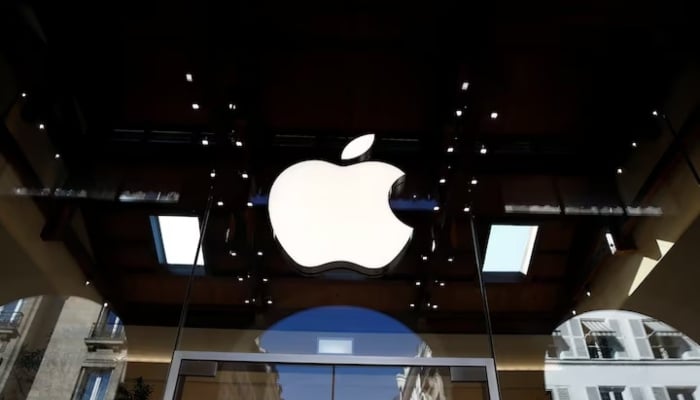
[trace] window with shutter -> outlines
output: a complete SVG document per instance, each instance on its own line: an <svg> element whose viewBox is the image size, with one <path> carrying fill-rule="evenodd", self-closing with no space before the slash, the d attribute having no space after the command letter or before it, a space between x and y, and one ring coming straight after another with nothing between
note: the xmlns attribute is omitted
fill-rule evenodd
<svg viewBox="0 0 700 400"><path fill-rule="evenodd" d="M586 387L587 396L588 400L601 400L601 399L598 387Z"/></svg>
<svg viewBox="0 0 700 400"><path fill-rule="evenodd" d="M573 339L571 336L571 332L570 325L571 321L567 321L558 327L558 329L561 334L561 339L566 345L566 349L563 349L559 355L559 357L563 359L567 359L576 358L576 354L573 345Z"/></svg>
<svg viewBox="0 0 700 400"><path fill-rule="evenodd" d="M556 389L556 400L570 400L570 397L568 389L564 387L561 387Z"/></svg>
<svg viewBox="0 0 700 400"><path fill-rule="evenodd" d="M635 343L641 359L652 359L654 358L645 328L644 328L642 320L637 319L635 320L629 320L630 326L635 339Z"/></svg>
<svg viewBox="0 0 700 400"><path fill-rule="evenodd" d="M670 398L666 389L667 388L661 387L653 387L652 389L653 397L654 395L654 400L670 400Z"/></svg>
<svg viewBox="0 0 700 400"><path fill-rule="evenodd" d="M610 326L615 332L615 336L616 338L615 343L613 343L615 354L614 358L619 359L624 359L629 357L623 338L623 336L621 331L619 321L612 319L607 321Z"/></svg>
<svg viewBox="0 0 700 400"><path fill-rule="evenodd" d="M576 358L583 358L587 359L590 358L587 345L584 336L584 335L579 318L577 318L570 320L571 335L571 340L570 342L573 346L574 354Z"/></svg>

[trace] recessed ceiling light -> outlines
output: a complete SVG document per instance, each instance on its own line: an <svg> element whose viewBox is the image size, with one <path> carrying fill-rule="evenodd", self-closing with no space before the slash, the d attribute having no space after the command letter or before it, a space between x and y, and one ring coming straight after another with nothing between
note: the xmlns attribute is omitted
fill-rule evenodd
<svg viewBox="0 0 700 400"><path fill-rule="evenodd" d="M236 105L234 103L230 103L229 102L228 107L230 110L234 110L236 109Z"/></svg>
<svg viewBox="0 0 700 400"><path fill-rule="evenodd" d="M258 256L262 256L263 254L263 252L262 251L258 251L257 254Z"/></svg>
<svg viewBox="0 0 700 400"><path fill-rule="evenodd" d="M253 203L251 202L247 202L247 206L249 207L253 207Z"/></svg>
<svg viewBox="0 0 700 400"><path fill-rule="evenodd" d="M247 299L243 302L246 304L249 304L250 302L251 301Z"/></svg>
<svg viewBox="0 0 700 400"><path fill-rule="evenodd" d="M268 282L270 280L267 278L262 278L263 283L264 282Z"/></svg>
<svg viewBox="0 0 700 400"><path fill-rule="evenodd" d="M248 175L246 172L245 172L241 173L242 180L243 179L248 179L249 176Z"/></svg>
<svg viewBox="0 0 700 400"><path fill-rule="evenodd" d="M245 279L243 277L239 276L238 279L239 282L241 282Z"/></svg>
<svg viewBox="0 0 700 400"><path fill-rule="evenodd" d="M507 273L519 273L526 275L529 268L532 255L538 230L538 226L528 225L492 225L488 239L483 269L484 272Z"/></svg>
<svg viewBox="0 0 700 400"><path fill-rule="evenodd" d="M446 179L445 178L441 178L439 181L440 184L442 184L446 183Z"/></svg>
<svg viewBox="0 0 700 400"><path fill-rule="evenodd" d="M488 151L486 147L484 146L486 145L481 145L480 151L479 149L480 154L484 155L487 154Z"/></svg>
<svg viewBox="0 0 700 400"><path fill-rule="evenodd" d="M229 255L233 257L237 256L237 252L236 252L232 250L230 250L229 253Z"/></svg>
<svg viewBox="0 0 700 400"><path fill-rule="evenodd" d="M462 110L456 110L455 114L456 114L457 117L461 117L462 115Z"/></svg>
<svg viewBox="0 0 700 400"><path fill-rule="evenodd" d="M201 144L204 146L208 146L209 142L208 139L204 138L206 139L202 139L201 142Z"/></svg>
<svg viewBox="0 0 700 400"><path fill-rule="evenodd" d="M591 292L590 291L586 291L586 296L589 297L591 296Z"/></svg>
<svg viewBox="0 0 700 400"><path fill-rule="evenodd" d="M454 258L452 257L450 257L446 260L451 263L452 262L454 261Z"/></svg>
<svg viewBox="0 0 700 400"><path fill-rule="evenodd" d="M421 282L420 281L416 281L415 284L415 286L421 286Z"/></svg>
<svg viewBox="0 0 700 400"><path fill-rule="evenodd" d="M440 281L439 286L444 287L445 286L445 282L441 282Z"/></svg>
<svg viewBox="0 0 700 400"><path fill-rule="evenodd" d="M492 119L497 119L499 115L498 112L491 112L490 117Z"/></svg>
<svg viewBox="0 0 700 400"><path fill-rule="evenodd" d="M476 178L472 178L470 182L472 186L473 185L477 185L478 184L478 180Z"/></svg>
<svg viewBox="0 0 700 400"><path fill-rule="evenodd" d="M469 82L465 81L463 82L462 82L461 86L461 90L463 91L467 91L469 87Z"/></svg>
<svg viewBox="0 0 700 400"><path fill-rule="evenodd" d="M424 261L427 261L428 259L428 257L424 255L421 255L421 259Z"/></svg>
<svg viewBox="0 0 700 400"><path fill-rule="evenodd" d="M211 179L212 178L216 177L216 173L215 170L211 170L210 175Z"/></svg>
<svg viewBox="0 0 700 400"><path fill-rule="evenodd" d="M653 110L652 113L653 116L658 116L658 112L657 110Z"/></svg>
<svg viewBox="0 0 700 400"><path fill-rule="evenodd" d="M437 205L433 207L434 212L435 211L439 211L440 209L441 208Z"/></svg>
<svg viewBox="0 0 700 400"><path fill-rule="evenodd" d="M447 148L447 153L451 153L454 152L454 148L451 146Z"/></svg>
<svg viewBox="0 0 700 400"><path fill-rule="evenodd" d="M622 174L623 171L622 168L617 168L616 172L618 173L616 174Z"/></svg>
<svg viewBox="0 0 700 400"><path fill-rule="evenodd" d="M217 207L218 206L220 207L224 205L224 202L222 201L218 201L217 203Z"/></svg>
<svg viewBox="0 0 700 400"><path fill-rule="evenodd" d="M268 298L267 303L269 305L273 304L273 302L270 298L269 300Z"/></svg>
<svg viewBox="0 0 700 400"><path fill-rule="evenodd" d="M108 307L108 303L106 302L104 302L103 305L103 307Z"/></svg>
<svg viewBox="0 0 700 400"><path fill-rule="evenodd" d="M27 94L24 92L22 92L21 95L22 98L26 98Z"/></svg>
<svg viewBox="0 0 700 400"><path fill-rule="evenodd" d="M434 309L438 309L438 305L437 304L433 304L432 307Z"/></svg>
<svg viewBox="0 0 700 400"><path fill-rule="evenodd" d="M638 146L637 142L632 142L632 147L636 148Z"/></svg>
<svg viewBox="0 0 700 400"><path fill-rule="evenodd" d="M411 308L415 308L415 304L414 303L410 303L409 307Z"/></svg>
<svg viewBox="0 0 700 400"><path fill-rule="evenodd" d="M192 109L197 110L201 109L200 108L199 104L197 103L192 103Z"/></svg>
<svg viewBox="0 0 700 400"><path fill-rule="evenodd" d="M431 252L434 252L436 248L436 241L433 239L431 242Z"/></svg>
<svg viewBox="0 0 700 400"><path fill-rule="evenodd" d="M85 281L85 286L88 286L92 283L88 280Z"/></svg>
<svg viewBox="0 0 700 400"><path fill-rule="evenodd" d="M470 212L470 208L471 207L467 206L465 207L464 207L463 211L466 212Z"/></svg>
<svg viewBox="0 0 700 400"><path fill-rule="evenodd" d="M54 159L60 159L61 157L62 156L58 153L56 153L54 157L56 158Z"/></svg>
<svg viewBox="0 0 700 400"><path fill-rule="evenodd" d="M577 314L576 310L573 310L571 311L572 315L576 315Z"/></svg>
<svg viewBox="0 0 700 400"><path fill-rule="evenodd" d="M186 80L187 82L191 82L193 81L193 77L191 73L186 73Z"/></svg>
<svg viewBox="0 0 700 400"><path fill-rule="evenodd" d="M38 127L40 130L44 130L45 129L45 125L42 123L41 122L38 126Z"/></svg>
<svg viewBox="0 0 700 400"><path fill-rule="evenodd" d="M238 140L235 141L235 146L238 147L242 147L243 145L242 141Z"/></svg>
<svg viewBox="0 0 700 400"><path fill-rule="evenodd" d="M450 166L449 164L447 167L448 170L451 170L452 168L451 164Z"/></svg>

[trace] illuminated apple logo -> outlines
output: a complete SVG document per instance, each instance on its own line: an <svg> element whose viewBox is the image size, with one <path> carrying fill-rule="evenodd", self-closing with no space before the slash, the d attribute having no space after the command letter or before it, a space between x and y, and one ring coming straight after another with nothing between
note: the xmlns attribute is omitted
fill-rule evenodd
<svg viewBox="0 0 700 400"><path fill-rule="evenodd" d="M368 274L377 273L392 263L407 245L414 230L397 219L390 207L389 198L392 185L405 174L395 166L383 162L365 161L346 166L341 166L319 160L312 160L294 164L282 172L274 182L270 191L268 209L274 235L290 258L305 272L317 272L336 267L349 267ZM368 152L374 141L374 134L368 134L355 139L346 146L341 155L342 160L353 160Z"/></svg>

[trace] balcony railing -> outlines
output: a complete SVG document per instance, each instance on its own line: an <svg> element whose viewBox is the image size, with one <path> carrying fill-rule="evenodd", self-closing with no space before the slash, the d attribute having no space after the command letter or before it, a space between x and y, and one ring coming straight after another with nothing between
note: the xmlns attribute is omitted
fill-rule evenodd
<svg viewBox="0 0 700 400"><path fill-rule="evenodd" d="M24 316L22 312L0 312L0 340L8 340L17 337L19 334L19 328Z"/></svg>
<svg viewBox="0 0 700 400"><path fill-rule="evenodd" d="M124 347L126 339L125 335L124 326L121 324L108 324L94 324L89 336L84 340L90 350L94 350L100 348L110 348L116 351L120 350Z"/></svg>

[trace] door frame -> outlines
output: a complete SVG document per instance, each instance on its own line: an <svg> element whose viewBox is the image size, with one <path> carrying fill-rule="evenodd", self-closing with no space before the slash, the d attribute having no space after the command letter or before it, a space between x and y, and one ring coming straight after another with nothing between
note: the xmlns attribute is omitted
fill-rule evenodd
<svg viewBox="0 0 700 400"><path fill-rule="evenodd" d="M438 357L432 358L402 357L366 356L340 355L292 354L248 353L197 351L176 351L175 350L167 379L164 395L164 400L174 400L177 386L183 361L204 361L225 362L290 364L352 366L391 366L398 367L421 366L446 367L481 367L486 369L486 382L488 386L489 400L500 400L499 390L497 381L495 364L493 358L468 358Z"/></svg>

